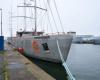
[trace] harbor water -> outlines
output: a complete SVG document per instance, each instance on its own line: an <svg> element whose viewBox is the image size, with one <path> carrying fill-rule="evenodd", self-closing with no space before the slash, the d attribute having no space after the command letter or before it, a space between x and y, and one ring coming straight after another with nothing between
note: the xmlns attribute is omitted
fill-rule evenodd
<svg viewBox="0 0 100 80"><path fill-rule="evenodd" d="M77 80L100 80L100 45L86 44L72 44L69 54L68 58L66 62L67 63L70 70L73 75L76 79ZM67 78L64 68L60 65L62 64L57 64L53 63L40 60L36 59L35 59L28 57L28 58L44 70L56 79L59 80L67 80Z"/></svg>
<svg viewBox="0 0 100 80"><path fill-rule="evenodd" d="M100 45L85 44L72 44L69 55L67 61L66 61L69 67L69 68L74 76L75 76L76 80L100 80Z"/></svg>

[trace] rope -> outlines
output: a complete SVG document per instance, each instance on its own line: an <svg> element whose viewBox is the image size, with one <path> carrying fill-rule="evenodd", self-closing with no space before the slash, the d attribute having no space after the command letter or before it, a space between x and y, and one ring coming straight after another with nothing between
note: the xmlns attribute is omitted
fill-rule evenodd
<svg viewBox="0 0 100 80"><path fill-rule="evenodd" d="M42 26L43 20L45 16L46 11L41 18L40 16L40 18L41 19L37 20L41 22L41 26L40 24L41 27L41 31L43 27Z"/></svg>
<svg viewBox="0 0 100 80"><path fill-rule="evenodd" d="M48 6L50 10L54 23L58 34L59 36L59 32L57 26L57 25L54 18L53 13L50 6L49 1L50 0L47 0Z"/></svg>
<svg viewBox="0 0 100 80"><path fill-rule="evenodd" d="M66 62L65 61L63 57L60 49L58 40L56 40L57 45L59 53L62 63Z"/></svg>
<svg viewBox="0 0 100 80"><path fill-rule="evenodd" d="M62 60L62 64L66 71L66 72L68 75L70 79L71 80L75 80L75 78L73 76L66 63L61 52L61 51L58 40L56 40L57 46L61 60Z"/></svg>
<svg viewBox="0 0 100 80"><path fill-rule="evenodd" d="M33 17L32 8L30 9L31 17ZM33 24L33 20L31 18L31 23L30 24L34 26Z"/></svg>
<svg viewBox="0 0 100 80"><path fill-rule="evenodd" d="M53 30L52 27L49 16L48 12L47 11L47 16L49 23L51 31L52 35L53 34Z"/></svg>
<svg viewBox="0 0 100 80"><path fill-rule="evenodd" d="M44 26L46 22L46 15L44 14L44 18L42 19L42 28L44 29ZM45 19L43 20L43 19Z"/></svg>
<svg viewBox="0 0 100 80"><path fill-rule="evenodd" d="M45 9L47 9L47 5L46 5L44 0L43 1L43 2ZM47 26L46 30L47 28L46 32L47 30L47 34L48 32L48 22L46 26ZM47 18L45 15L45 21L44 22L48 21L46 20ZM48 11L44 12L47 13L47 12Z"/></svg>
<svg viewBox="0 0 100 80"><path fill-rule="evenodd" d="M57 13L60 23L63 33L65 33L64 30L63 25L61 21L60 15L58 11L57 6L55 0L53 0L54 2L54 3Z"/></svg>
<svg viewBox="0 0 100 80"><path fill-rule="evenodd" d="M53 30L51 24L48 12L48 9L47 11L46 14L47 12L47 17L49 25L50 25L51 32L53 35ZM47 4L46 6L47 1L45 4L44 0L43 1L44 5L46 8L47 10ZM47 28L48 30L48 25Z"/></svg>

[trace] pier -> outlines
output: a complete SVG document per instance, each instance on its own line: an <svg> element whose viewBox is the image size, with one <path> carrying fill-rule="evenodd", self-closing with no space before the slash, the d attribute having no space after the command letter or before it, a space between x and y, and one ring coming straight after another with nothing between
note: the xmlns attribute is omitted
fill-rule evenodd
<svg viewBox="0 0 100 80"><path fill-rule="evenodd" d="M33 63L25 57L15 50L9 45L6 43L5 44L5 51L1 51L0 54L0 80L55 80L55 79L39 67L35 64Z"/></svg>

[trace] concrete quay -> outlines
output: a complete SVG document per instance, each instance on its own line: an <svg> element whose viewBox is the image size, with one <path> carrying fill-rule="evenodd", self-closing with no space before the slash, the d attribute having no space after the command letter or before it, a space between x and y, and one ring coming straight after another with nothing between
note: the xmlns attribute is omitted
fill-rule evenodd
<svg viewBox="0 0 100 80"><path fill-rule="evenodd" d="M37 66L37 65L33 63L25 57L18 52L13 49L10 45L6 44L5 45L5 50L4 52L0 52L0 80L55 80L55 79L43 70Z"/></svg>
<svg viewBox="0 0 100 80"><path fill-rule="evenodd" d="M0 80L4 80L4 76L3 78L4 74L4 62L3 64L4 60L3 52L0 52Z"/></svg>

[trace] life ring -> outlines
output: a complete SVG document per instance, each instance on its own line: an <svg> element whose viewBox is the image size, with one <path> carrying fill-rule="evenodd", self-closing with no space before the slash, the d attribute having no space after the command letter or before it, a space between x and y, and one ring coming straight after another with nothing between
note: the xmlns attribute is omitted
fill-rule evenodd
<svg viewBox="0 0 100 80"><path fill-rule="evenodd" d="M35 53L40 53L40 50L38 42L39 41L33 40L32 45L33 48Z"/></svg>

